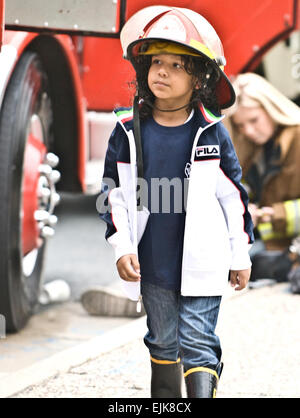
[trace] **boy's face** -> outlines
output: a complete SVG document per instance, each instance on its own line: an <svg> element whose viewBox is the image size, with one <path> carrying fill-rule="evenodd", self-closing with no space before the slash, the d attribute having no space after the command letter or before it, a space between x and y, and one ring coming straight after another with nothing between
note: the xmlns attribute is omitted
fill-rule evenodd
<svg viewBox="0 0 300 418"><path fill-rule="evenodd" d="M194 87L193 79L192 75L188 74L185 69L184 64L180 55L161 54L152 56L152 63L149 70L148 77L148 84L150 89L156 98L156 101L163 102L171 106L173 104L177 106L184 105L189 103Z"/></svg>

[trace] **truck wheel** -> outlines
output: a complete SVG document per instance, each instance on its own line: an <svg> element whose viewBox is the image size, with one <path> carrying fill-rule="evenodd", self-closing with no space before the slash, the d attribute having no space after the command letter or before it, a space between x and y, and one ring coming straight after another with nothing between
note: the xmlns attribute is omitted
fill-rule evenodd
<svg viewBox="0 0 300 418"><path fill-rule="evenodd" d="M38 301L43 263L47 236L52 235L54 231L52 226L56 221L53 211L58 199L54 184L59 178L59 172L52 169L58 162L58 157L48 152L51 147L52 139L52 107L47 76L37 54L28 50L21 57L8 84L5 94L0 115L0 276L0 314L4 315L8 332L16 332L22 328L32 314Z"/></svg>

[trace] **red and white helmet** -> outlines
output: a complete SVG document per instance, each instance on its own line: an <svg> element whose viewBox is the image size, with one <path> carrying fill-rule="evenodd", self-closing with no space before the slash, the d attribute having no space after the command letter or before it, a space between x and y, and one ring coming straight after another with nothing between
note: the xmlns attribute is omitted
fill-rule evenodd
<svg viewBox="0 0 300 418"><path fill-rule="evenodd" d="M226 63L222 44L219 37L213 27L203 16L189 9L163 6L151 6L141 10L131 17L124 26L121 32L121 42L125 59L130 60L134 67L137 56L147 54L157 54L157 48L158 42L170 42L174 45L173 54L201 56L208 60L214 67L220 75L216 88L217 98L220 108L226 108L231 106L235 100L235 92L229 80L224 72L224 67ZM163 47L160 53L163 53Z"/></svg>

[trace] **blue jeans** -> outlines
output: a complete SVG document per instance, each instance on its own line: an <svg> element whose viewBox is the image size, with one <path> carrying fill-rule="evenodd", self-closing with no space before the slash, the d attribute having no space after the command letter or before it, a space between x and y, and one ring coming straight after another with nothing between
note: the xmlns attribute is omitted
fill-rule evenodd
<svg viewBox="0 0 300 418"><path fill-rule="evenodd" d="M215 369L221 358L221 348L219 339L215 332L221 300L221 296L203 297L191 297L181 296L178 291L168 290L143 281L141 283L143 302L147 316L147 321L148 331L144 339L144 341L149 350L151 357L158 360L163 360L176 361L180 357L185 371L195 367L206 367Z"/></svg>

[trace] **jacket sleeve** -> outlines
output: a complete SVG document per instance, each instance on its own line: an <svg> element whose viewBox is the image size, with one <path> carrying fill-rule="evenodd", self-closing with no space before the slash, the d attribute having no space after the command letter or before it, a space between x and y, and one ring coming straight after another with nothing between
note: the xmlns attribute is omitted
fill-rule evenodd
<svg viewBox="0 0 300 418"><path fill-rule="evenodd" d="M136 253L136 250L132 244L127 205L120 184L117 166L117 160L118 148L120 141L124 140L124 133L120 125L118 123L117 125L112 133L109 141L105 159L104 170L101 187L101 191L97 201L97 208L101 218L107 225L105 237L109 243L113 246L115 253L115 260L117 261L121 257L126 254Z"/></svg>
<svg viewBox="0 0 300 418"><path fill-rule="evenodd" d="M232 253L231 270L240 270L249 268L251 265L250 257L248 252L250 248L249 244L253 243L253 226L250 214L248 211L248 195L241 183L242 171L235 151L231 140L228 133L223 125L219 124L221 127L219 133L221 159L217 187L217 197L221 206L227 223Z"/></svg>

